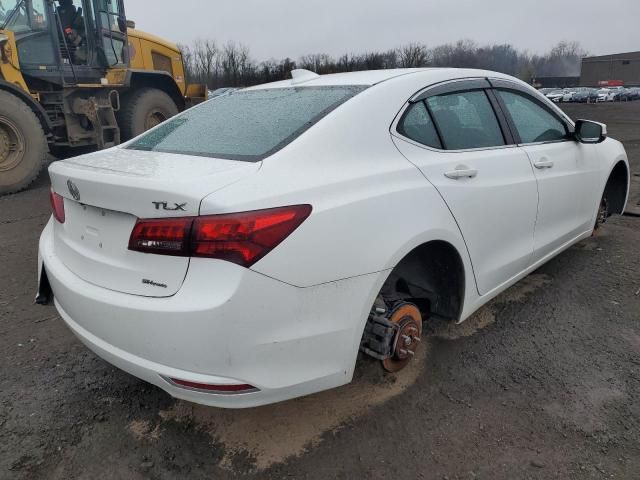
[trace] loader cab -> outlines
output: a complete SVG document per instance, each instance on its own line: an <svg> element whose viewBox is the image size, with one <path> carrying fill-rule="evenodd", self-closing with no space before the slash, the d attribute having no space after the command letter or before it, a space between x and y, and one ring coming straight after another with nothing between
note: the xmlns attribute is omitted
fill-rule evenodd
<svg viewBox="0 0 640 480"><path fill-rule="evenodd" d="M128 67L127 24L122 0L3 0L4 8L0 9L0 21L5 29L15 33L20 67L27 83L47 82L62 86L92 84L101 84L108 70Z"/></svg>

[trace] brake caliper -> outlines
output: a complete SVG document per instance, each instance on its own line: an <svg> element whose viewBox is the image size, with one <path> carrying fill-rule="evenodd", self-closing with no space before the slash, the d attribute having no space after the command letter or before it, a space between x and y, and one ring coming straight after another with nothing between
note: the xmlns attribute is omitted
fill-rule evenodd
<svg viewBox="0 0 640 480"><path fill-rule="evenodd" d="M413 304L405 302L398 303L388 310L379 299L374 306L367 322L361 343L360 350L369 355L382 361L384 368L390 372L395 372L404 368L415 354L416 349L421 341L422 329L422 317L418 308Z"/></svg>

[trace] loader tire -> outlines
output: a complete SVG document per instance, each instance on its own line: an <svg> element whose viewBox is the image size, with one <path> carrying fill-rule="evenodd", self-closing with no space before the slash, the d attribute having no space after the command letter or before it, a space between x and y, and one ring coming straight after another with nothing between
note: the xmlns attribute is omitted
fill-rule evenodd
<svg viewBox="0 0 640 480"><path fill-rule="evenodd" d="M154 127L177 114L179 111L178 107L172 98L162 90L150 88L141 88L124 98L118 117L122 140L126 141L137 136Z"/></svg>
<svg viewBox="0 0 640 480"><path fill-rule="evenodd" d="M48 146L45 134L38 118L25 102L8 92L0 91L0 196L18 192L27 188L37 177L47 160Z"/></svg>

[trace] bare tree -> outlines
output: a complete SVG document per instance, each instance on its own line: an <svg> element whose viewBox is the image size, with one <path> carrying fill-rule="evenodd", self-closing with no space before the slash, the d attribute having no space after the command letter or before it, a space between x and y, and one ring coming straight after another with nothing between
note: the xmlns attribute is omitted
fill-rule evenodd
<svg viewBox="0 0 640 480"><path fill-rule="evenodd" d="M300 58L299 63L301 68L307 69L319 74L332 73L335 71L335 62L332 57L325 53L318 53L314 54L309 54Z"/></svg>
<svg viewBox="0 0 640 480"><path fill-rule="evenodd" d="M471 40L461 40L454 43L440 45L430 49L421 43L410 43L399 48L381 52L372 51L359 54L350 53L342 55L336 60L326 53L307 54L301 57L297 65L321 74L359 70L433 66L442 67L474 67L498 71L517 76L529 82L537 76L578 75L581 58L587 54L577 42L562 41L544 55L531 55L525 51L520 51L508 44L479 46ZM212 88L231 86L245 86L290 78L290 71L296 68L296 63L289 58L281 59L269 59L258 64L253 61L248 47L240 43L230 41L219 47L215 41L199 39L190 46L180 45L188 79L208 84Z"/></svg>
<svg viewBox="0 0 640 480"><path fill-rule="evenodd" d="M183 60L183 64L185 71L185 75L188 82L193 82L198 81L195 79L194 62L194 57L191 48L187 45L182 44L178 44L178 49L180 50Z"/></svg>
<svg viewBox="0 0 640 480"><path fill-rule="evenodd" d="M421 67L427 66L429 63L429 51L425 45L420 43L411 43L398 48L399 65L404 68Z"/></svg>
<svg viewBox="0 0 640 480"><path fill-rule="evenodd" d="M193 58L195 74L201 82L208 84L209 86L213 86L213 81L215 76L216 62L218 54L218 49L215 41L198 39L194 42L193 49Z"/></svg>

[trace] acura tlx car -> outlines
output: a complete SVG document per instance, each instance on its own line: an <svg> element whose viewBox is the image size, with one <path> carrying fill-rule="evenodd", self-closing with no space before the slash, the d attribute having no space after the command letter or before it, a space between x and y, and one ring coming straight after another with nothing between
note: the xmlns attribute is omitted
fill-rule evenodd
<svg viewBox="0 0 640 480"><path fill-rule="evenodd" d="M605 125L581 120L574 123L543 95L512 77L488 71L449 69L404 69L319 76L304 70L294 71L290 80L234 91L193 108L120 147L58 162L49 167L53 214L40 239L38 303L54 302L63 320L87 347L114 365L185 400L220 407L251 407L300 396L350 383L359 353L375 357L391 373L409 365L420 343L424 321L462 322L483 304L574 243L591 235L610 215L624 212L630 172L624 146L607 136Z"/></svg>

